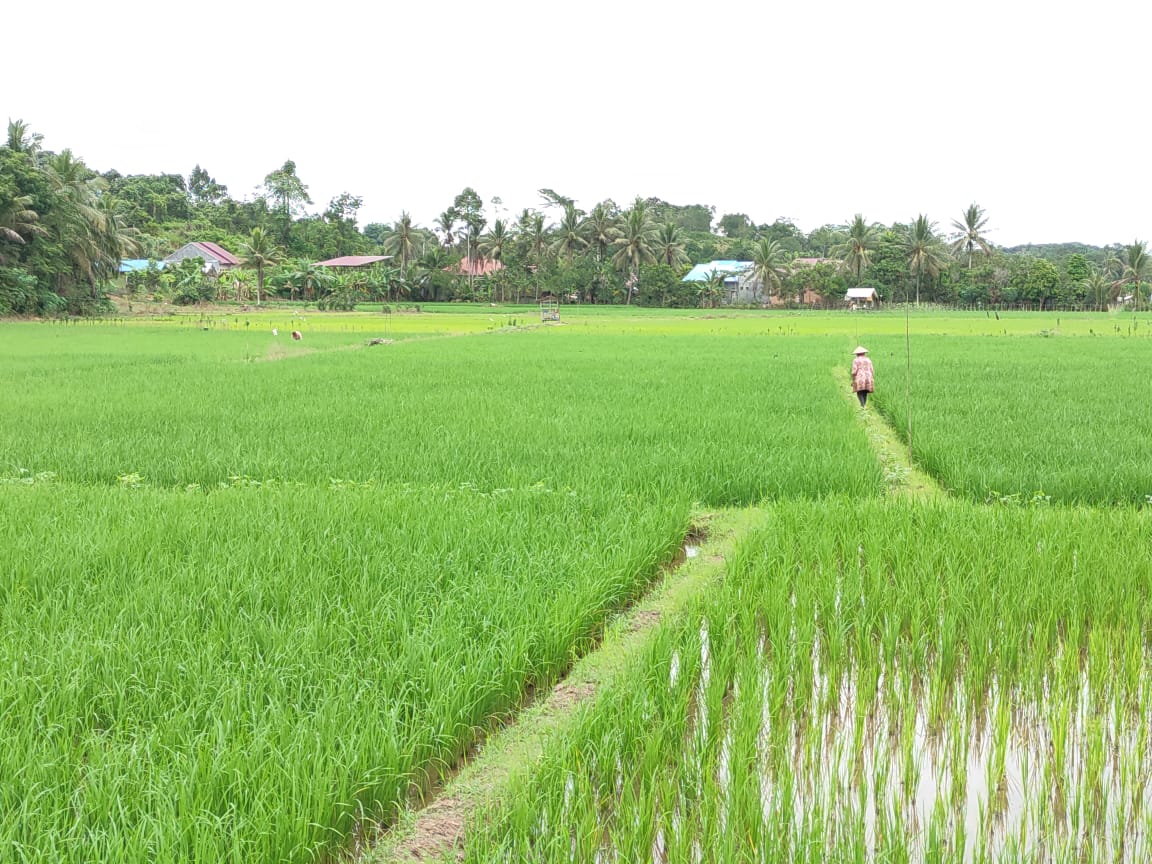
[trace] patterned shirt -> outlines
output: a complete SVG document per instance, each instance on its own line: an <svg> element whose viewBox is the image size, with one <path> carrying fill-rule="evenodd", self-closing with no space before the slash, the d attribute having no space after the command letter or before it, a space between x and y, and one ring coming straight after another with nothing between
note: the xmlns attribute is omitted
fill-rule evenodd
<svg viewBox="0 0 1152 864"><path fill-rule="evenodd" d="M854 391L858 392L863 391L874 392L874 373L872 364L869 358L863 355L857 355L854 360L851 369L851 378Z"/></svg>

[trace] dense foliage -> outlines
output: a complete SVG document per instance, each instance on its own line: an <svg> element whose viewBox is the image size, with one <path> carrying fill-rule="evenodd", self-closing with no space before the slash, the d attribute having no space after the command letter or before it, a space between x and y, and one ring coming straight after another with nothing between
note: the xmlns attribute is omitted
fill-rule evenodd
<svg viewBox="0 0 1152 864"><path fill-rule="evenodd" d="M703 204L675 205L658 198L637 199L626 207L607 199L586 210L553 189L540 189L542 207L508 215L497 196L487 203L474 188L464 188L429 227L420 226L404 211L394 223L357 225L363 197L345 191L315 213L309 188L291 159L269 172L255 195L240 201L198 164L188 174L126 175L112 169L100 175L67 150L50 154L22 121L12 121L0 155L0 314L40 315L100 311L104 294L114 286L130 295L187 304L216 300L260 303L268 294L347 310L364 301L533 300L546 296L572 302L708 307L735 300L721 280L673 285L691 264L719 259L763 261L766 246L772 248L773 266L755 269L752 295L756 304L840 304L848 286L874 286L883 300L994 306L1103 308L1112 302L1143 303L1149 269L1144 243L1103 248L1072 244L1001 249L989 239L989 217L974 203L944 232L925 216L889 226L868 223L858 214L846 224L825 224L806 234L786 218L758 225L745 214L717 214ZM243 268L223 275L167 272L156 267L117 280L120 258L160 259L191 241L212 241L241 256ZM314 263L334 257L369 254L392 256L388 264L353 273L317 275Z"/></svg>

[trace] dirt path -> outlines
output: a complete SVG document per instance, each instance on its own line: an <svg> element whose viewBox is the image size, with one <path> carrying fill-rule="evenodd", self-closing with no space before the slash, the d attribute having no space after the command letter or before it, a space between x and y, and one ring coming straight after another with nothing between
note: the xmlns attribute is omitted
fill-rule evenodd
<svg viewBox="0 0 1152 864"><path fill-rule="evenodd" d="M608 681L642 652L661 621L685 606L694 595L723 578L724 564L740 537L769 519L765 509L751 507L697 516L695 533L686 538L687 554L666 571L662 580L649 594L609 624L601 645L576 663L568 675L550 691L517 713L508 725L490 734L445 781L428 792L423 807L410 809L360 857L361 864L457 860L462 858L466 824L478 808L498 797L513 772L538 762L552 736L563 735L580 708L591 701ZM915 463L900 437L874 405L859 411L860 420L883 469L885 494L923 500L946 497L947 492ZM844 387L844 396L856 408L855 396Z"/></svg>
<svg viewBox="0 0 1152 864"><path fill-rule="evenodd" d="M864 410L859 408L854 393L842 386L843 370L837 369L834 373L847 401L858 411L859 417L882 468L885 493L892 496L929 500L947 497L948 493L933 477L919 468L907 446L872 401Z"/></svg>
<svg viewBox="0 0 1152 864"><path fill-rule="evenodd" d="M645 597L610 623L599 647L576 662L569 674L547 694L516 715L513 723L491 734L444 785L431 791L423 809L409 811L361 857L362 864L398 862L460 860L467 822L478 807L495 798L514 771L531 765L541 757L549 740L572 724L579 708L593 700L602 687L644 650L661 620L682 608L699 592L722 578L725 562L738 538L766 519L766 513L756 507L697 515L685 545L685 553Z"/></svg>

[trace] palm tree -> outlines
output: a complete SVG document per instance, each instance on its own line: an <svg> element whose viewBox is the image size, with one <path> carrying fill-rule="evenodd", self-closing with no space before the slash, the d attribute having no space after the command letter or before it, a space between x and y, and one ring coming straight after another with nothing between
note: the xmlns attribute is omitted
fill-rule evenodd
<svg viewBox="0 0 1152 864"><path fill-rule="evenodd" d="M789 270L785 251L777 240L763 236L754 249L752 273L757 282L771 295L781 291L784 279L788 274Z"/></svg>
<svg viewBox="0 0 1152 864"><path fill-rule="evenodd" d="M573 255L587 247L580 214L572 202L564 205L564 214L557 232L557 239L553 242L552 251L558 256L563 254L570 265Z"/></svg>
<svg viewBox="0 0 1152 864"><path fill-rule="evenodd" d="M264 289L264 274L265 268L276 265L279 258L278 251L264 228L259 226L252 229L249 240L242 246L242 265L255 268L257 273L257 305L260 304Z"/></svg>
<svg viewBox="0 0 1152 864"><path fill-rule="evenodd" d="M929 220L925 215L921 214L907 227L905 237L905 250L908 257L910 271L916 275L916 306L920 305L920 291L922 276L926 272L931 279L937 277L945 264L945 255L940 239L935 232L936 223Z"/></svg>
<svg viewBox="0 0 1152 864"><path fill-rule="evenodd" d="M630 304L631 294L638 288L640 266L645 263L653 263L656 259L653 249L657 241L656 228L648 213L647 207L641 198L637 198L632 208L625 214L620 235L614 242L617 250L612 259L613 265L619 270L628 270L632 276L627 283L626 304Z"/></svg>
<svg viewBox="0 0 1152 864"><path fill-rule="evenodd" d="M714 308L724 296L726 291L726 280L730 275L727 271L713 270L708 275L707 279L702 281L699 290L701 308Z"/></svg>
<svg viewBox="0 0 1152 864"><path fill-rule="evenodd" d="M97 201L97 209L100 217L92 227L92 247L96 254L93 263L94 273L105 281L112 279L118 273L121 260L130 255L135 255L139 249L139 231L134 227L126 226L120 214L119 203L112 196L104 195ZM93 290L95 297L95 284Z"/></svg>
<svg viewBox="0 0 1152 864"><path fill-rule="evenodd" d="M865 222L862 214L856 214L847 227L847 238L836 248L836 254L842 258L845 268L852 274L858 284L862 270L869 266L871 259L871 253L877 241L877 231L876 227Z"/></svg>
<svg viewBox="0 0 1152 864"><path fill-rule="evenodd" d="M39 215L32 209L33 199L27 195L13 197L0 205L0 240L21 244L25 243L26 238L45 233L44 227L39 224ZM6 263L4 256L0 252L0 264Z"/></svg>
<svg viewBox="0 0 1152 864"><path fill-rule="evenodd" d="M71 264L73 279L87 283L95 296L99 280L117 271L120 254L135 247L134 232L125 229L119 222L113 201L102 199L106 183L67 149L45 160L43 167L53 198L52 206L45 221L45 229L58 243ZM67 274L61 272L58 276L58 288L67 278Z"/></svg>
<svg viewBox="0 0 1152 864"><path fill-rule="evenodd" d="M519 219L519 236L526 242L528 258L531 262L535 278L536 296L536 301L539 302L540 286L540 276L544 261L549 251L548 236L544 214L525 209Z"/></svg>
<svg viewBox="0 0 1152 864"><path fill-rule="evenodd" d="M440 231L443 236L443 244L446 249L451 250L455 243L456 238L454 233L459 214L452 208L450 208L439 215L434 223L436 228Z"/></svg>
<svg viewBox="0 0 1152 864"><path fill-rule="evenodd" d="M656 240L657 258L663 263L670 267L685 266L689 260L685 250L683 236L679 227L673 223L665 223L659 228Z"/></svg>
<svg viewBox="0 0 1152 864"><path fill-rule="evenodd" d="M1094 268L1084 280L1083 285L1087 298L1091 301L1097 310L1103 310L1109 301L1112 285L1102 272Z"/></svg>
<svg viewBox="0 0 1152 864"><path fill-rule="evenodd" d="M1131 286L1134 310L1138 308L1141 300L1141 289L1142 283L1148 274L1149 262L1146 243L1135 239L1132 244L1126 245L1122 259L1123 265L1123 272L1116 284L1118 288L1127 285Z"/></svg>
<svg viewBox="0 0 1152 864"><path fill-rule="evenodd" d="M496 219L490 231L481 238L479 246L481 254L492 261L503 261L505 247L509 244L511 236L505 221L501 219Z"/></svg>
<svg viewBox="0 0 1152 864"><path fill-rule="evenodd" d="M419 229L414 225L408 212L402 211L400 219L394 224L392 232L385 241L384 245L386 254L400 257L400 271L403 278L409 261L415 255L415 242Z"/></svg>
<svg viewBox="0 0 1152 864"><path fill-rule="evenodd" d="M27 154L34 161L40 151L43 138L42 134L29 132L28 124L21 120L14 120L9 119L5 146L14 152Z"/></svg>
<svg viewBox="0 0 1152 864"><path fill-rule="evenodd" d="M961 219L952 221L952 227L957 230L952 236L953 243L951 247L953 254L958 256L962 252L966 253L970 270L974 253L978 249L986 255L991 255L991 246L983 235L987 228L988 220L983 209L973 202L966 210Z"/></svg>
<svg viewBox="0 0 1152 864"><path fill-rule="evenodd" d="M602 263L606 260L608 252L619 235L619 231L616 225L616 220L605 204L601 203L595 206L592 211L584 222L584 227L587 244L596 251L598 261Z"/></svg>

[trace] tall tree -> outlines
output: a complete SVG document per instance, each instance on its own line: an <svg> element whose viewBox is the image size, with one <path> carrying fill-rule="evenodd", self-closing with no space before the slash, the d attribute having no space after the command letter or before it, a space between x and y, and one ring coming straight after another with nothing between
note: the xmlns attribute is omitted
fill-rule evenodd
<svg viewBox="0 0 1152 864"><path fill-rule="evenodd" d="M971 269L974 255L977 249L987 256L991 254L991 246L984 236L987 229L988 220L983 209L973 202L965 211L961 219L952 221L952 226L955 230L951 238L953 242L951 247L953 254L958 256L962 253L967 255L968 268Z"/></svg>
<svg viewBox="0 0 1152 864"><path fill-rule="evenodd" d="M916 306L920 305L920 292L922 277L926 272L931 279L937 277L945 265L945 254L939 237L936 233L936 223L929 220L925 215L921 214L907 227L905 235L905 249L910 271L916 278Z"/></svg>
<svg viewBox="0 0 1152 864"><path fill-rule="evenodd" d="M754 249L752 259L753 263L752 272L754 277L757 281L769 295L779 294L782 288L783 282L789 271L786 252L778 241L772 238L762 237Z"/></svg>
<svg viewBox="0 0 1152 864"><path fill-rule="evenodd" d="M26 239L46 232L39 222L39 215L33 208L33 197L26 195L18 195L6 198L0 197L0 240L16 244L24 244ZM0 265L4 264L3 243L0 242Z"/></svg>
<svg viewBox="0 0 1152 864"><path fill-rule="evenodd" d="M264 228L257 226L252 229L248 240L242 247L242 262L244 266L256 268L257 274L257 305L259 305L264 292L264 273L267 268L276 264L279 259L279 252Z"/></svg>
<svg viewBox="0 0 1152 864"><path fill-rule="evenodd" d="M655 242L657 259L670 267L677 267L685 265L689 262L685 249L685 245L682 232L676 224L668 222L659 227Z"/></svg>
<svg viewBox="0 0 1152 864"><path fill-rule="evenodd" d="M280 168L268 174L264 179L264 190L272 202L272 208L282 219L282 237L287 243L292 217L302 214L304 205L312 203L307 187L296 173L296 163L288 159Z"/></svg>
<svg viewBox="0 0 1152 864"><path fill-rule="evenodd" d="M596 253L598 262L604 262L612 245L619 235L615 217L607 205L602 202L595 206L583 224L587 243Z"/></svg>
<svg viewBox="0 0 1152 864"><path fill-rule="evenodd" d="M408 263L415 254L415 245L418 229L413 223L411 216L407 211L402 211L400 219L394 225L392 231L385 241L384 246L386 253L400 258L400 273L401 279L406 278Z"/></svg>
<svg viewBox="0 0 1152 864"><path fill-rule="evenodd" d="M40 133L30 132L28 124L22 120L13 120L9 119L5 146L14 152L25 154L34 160L41 149L43 137Z"/></svg>
<svg viewBox="0 0 1152 864"><path fill-rule="evenodd" d="M574 255L586 248L587 242L584 237L584 231L579 211L570 203L564 206L564 215L558 228L553 246L553 253L558 256L563 255L570 265Z"/></svg>
<svg viewBox="0 0 1152 864"><path fill-rule="evenodd" d="M861 272L868 267L871 260L872 251L876 245L878 234L876 227L867 223L859 212L847 226L847 236L836 251L843 261L846 269L853 274L855 281L859 282Z"/></svg>
<svg viewBox="0 0 1152 864"><path fill-rule="evenodd" d="M520 234L526 244L529 259L532 263L536 292L536 301L539 302L541 272L549 251L549 239L544 214L526 209L521 215L519 222L520 226Z"/></svg>
<svg viewBox="0 0 1152 864"><path fill-rule="evenodd" d="M505 221L501 219L496 219L490 231L481 238L480 247L481 254L494 261L502 261L511 236Z"/></svg>
<svg viewBox="0 0 1152 864"><path fill-rule="evenodd" d="M459 215L454 208L448 208L437 217L434 224L436 229L441 233L443 244L446 250L451 250L454 246L456 241L456 237L455 233Z"/></svg>
<svg viewBox="0 0 1152 864"><path fill-rule="evenodd" d="M621 235L613 243L618 248L611 261L618 270L627 270L631 274L626 283L626 304L630 304L632 293L638 290L640 269L644 263L653 263L656 259L654 248L657 241L656 228L649 215L648 210L642 199L637 198L632 207L625 215L621 227Z"/></svg>
<svg viewBox="0 0 1152 864"><path fill-rule="evenodd" d="M1132 294L1134 309L1139 309L1142 298L1142 283L1147 278L1149 269L1149 260L1146 243L1135 239L1132 244L1125 245L1123 253L1123 272L1118 284L1129 286Z"/></svg>
<svg viewBox="0 0 1152 864"><path fill-rule="evenodd" d="M187 192L195 203L218 204L227 194L227 187L219 183L213 178L198 163L189 175L187 183Z"/></svg>

